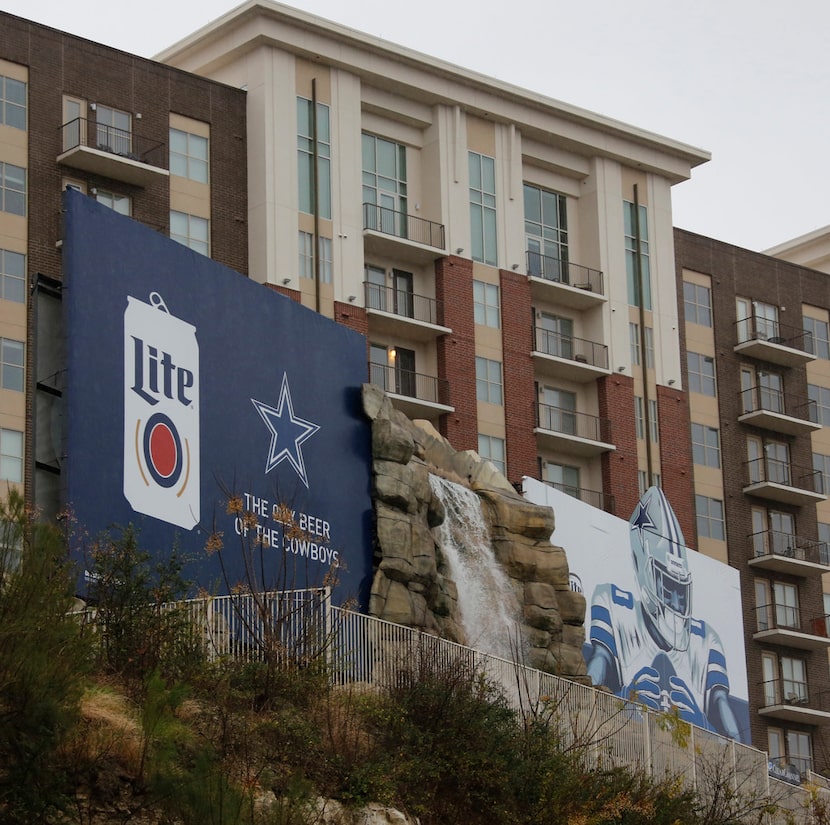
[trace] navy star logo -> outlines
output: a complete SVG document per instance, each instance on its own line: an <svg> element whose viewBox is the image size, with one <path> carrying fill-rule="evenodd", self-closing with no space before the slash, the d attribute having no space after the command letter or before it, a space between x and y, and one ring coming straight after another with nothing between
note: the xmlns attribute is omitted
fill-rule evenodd
<svg viewBox="0 0 830 825"><path fill-rule="evenodd" d="M301 445L320 429L318 425L297 416L294 412L287 376L284 372L278 403L276 408L252 398L251 401L270 432L271 437L265 468L266 475L285 459L289 462L308 489L309 485Z"/></svg>
<svg viewBox="0 0 830 825"><path fill-rule="evenodd" d="M631 525L631 530L639 530L641 539L643 531L648 530L656 533L656 525L648 513L648 505L640 501L638 504L638 510L636 515L633 519Z"/></svg>

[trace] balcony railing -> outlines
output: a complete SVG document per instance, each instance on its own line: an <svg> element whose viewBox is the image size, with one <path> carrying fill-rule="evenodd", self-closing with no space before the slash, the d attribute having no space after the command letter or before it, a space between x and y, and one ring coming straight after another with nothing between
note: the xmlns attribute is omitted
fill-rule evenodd
<svg viewBox="0 0 830 825"><path fill-rule="evenodd" d="M821 495L825 494L823 476L820 471L792 464L787 461L764 456L746 462L748 484L752 485L767 482L797 489Z"/></svg>
<svg viewBox="0 0 830 825"><path fill-rule="evenodd" d="M776 630L800 631L807 634L824 638L828 638L828 616L824 615L809 617L803 622L799 608L795 606L778 603L756 606L757 632Z"/></svg>
<svg viewBox="0 0 830 825"><path fill-rule="evenodd" d="M534 251L526 251L527 272L529 276L542 278L555 283L559 283L603 295L604 294L603 273L594 269L554 257L546 256Z"/></svg>
<svg viewBox="0 0 830 825"><path fill-rule="evenodd" d="M540 402L537 407L537 427L550 431L598 442L611 443L611 428L609 419L557 407Z"/></svg>
<svg viewBox="0 0 830 825"><path fill-rule="evenodd" d="M549 355L566 359L603 369L608 369L608 347L602 344L568 335L544 329L540 327L534 327L534 347L536 351Z"/></svg>
<svg viewBox="0 0 830 825"><path fill-rule="evenodd" d="M817 414L817 406L815 401L804 397L794 396L777 389L757 385L740 391L741 407L743 414L763 411L788 416L806 421L815 421Z"/></svg>
<svg viewBox="0 0 830 825"><path fill-rule="evenodd" d="M402 317L438 326L439 303L436 299L416 294L390 286L383 286L366 282L364 284L366 309L381 311Z"/></svg>
<svg viewBox="0 0 830 825"><path fill-rule="evenodd" d="M443 225L388 208L368 203L363 203L363 230L370 230L440 249L445 249L445 231Z"/></svg>
<svg viewBox="0 0 830 825"><path fill-rule="evenodd" d="M61 126L61 151L66 152L81 146L99 150L123 158L166 169L164 143L146 138L131 131L110 126L85 118L75 118Z"/></svg>
<svg viewBox="0 0 830 825"><path fill-rule="evenodd" d="M606 495L601 491L597 491L566 484L559 482L546 481L544 483L552 487L596 508L600 509L613 514L615 507L615 503L613 495Z"/></svg>
<svg viewBox="0 0 830 825"><path fill-rule="evenodd" d="M810 700L807 683L803 681L787 678L774 678L760 683L760 694L763 700L762 708L780 704L801 705L807 705Z"/></svg>
<svg viewBox="0 0 830 825"><path fill-rule="evenodd" d="M449 405L449 383L444 379L407 370L381 364L370 363L370 382L387 392L435 404Z"/></svg>
<svg viewBox="0 0 830 825"><path fill-rule="evenodd" d="M783 346L809 353L812 351L812 334L802 328L784 324L778 321L753 315L736 321L736 339L738 345L752 341L760 341Z"/></svg>
<svg viewBox="0 0 830 825"><path fill-rule="evenodd" d="M796 560L824 566L830 566L830 550L827 543L798 537L789 533L772 530L767 530L754 533L749 536L754 558L761 558L774 555Z"/></svg>

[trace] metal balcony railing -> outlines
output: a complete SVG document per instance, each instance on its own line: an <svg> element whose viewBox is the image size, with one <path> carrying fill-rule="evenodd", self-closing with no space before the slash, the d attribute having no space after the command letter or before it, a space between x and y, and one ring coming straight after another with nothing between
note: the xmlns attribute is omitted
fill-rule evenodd
<svg viewBox="0 0 830 825"><path fill-rule="evenodd" d="M766 530L751 534L749 538L754 557L759 558L771 555L776 555L826 566L830 566L830 550L826 542L802 538L788 533L772 530Z"/></svg>
<svg viewBox="0 0 830 825"><path fill-rule="evenodd" d="M599 343L552 331L539 327L534 327L534 347L536 351L608 370L608 346Z"/></svg>
<svg viewBox="0 0 830 825"><path fill-rule="evenodd" d="M756 613L757 631L780 630L800 631L807 634L824 638L828 638L828 615L821 615L807 618L803 621L800 611L797 606L776 603L756 606Z"/></svg>
<svg viewBox="0 0 830 825"><path fill-rule="evenodd" d="M83 118L76 118L60 126L62 153L80 146L85 146L103 151L117 156L151 165L160 168L166 168L165 144L139 135L134 132L98 123L94 120Z"/></svg>
<svg viewBox="0 0 830 825"><path fill-rule="evenodd" d="M611 428L609 419L557 407L540 402L537 406L537 427L558 433L577 437L599 442L611 443Z"/></svg>
<svg viewBox="0 0 830 825"><path fill-rule="evenodd" d="M566 484L560 482L544 481L544 483L577 499L592 506L610 513L614 513L615 501L613 495L606 495L601 491L597 491Z"/></svg>
<svg viewBox="0 0 830 825"><path fill-rule="evenodd" d="M436 299L416 294L390 286L383 286L366 282L364 284L366 308L390 313L401 317L435 325L439 325L439 303Z"/></svg>
<svg viewBox="0 0 830 825"><path fill-rule="evenodd" d="M807 421L817 421L817 406L815 401L801 396L794 396L777 389L757 385L740 391L741 408L743 414L761 411L776 413Z"/></svg>
<svg viewBox="0 0 830 825"><path fill-rule="evenodd" d="M388 208L368 203L363 203L363 229L375 231L402 239L416 242L439 249L445 249L445 231L443 225Z"/></svg>
<svg viewBox="0 0 830 825"><path fill-rule="evenodd" d="M779 677L759 683L761 697L763 702L762 707L770 707L775 705L784 704L806 706L810 701L807 682L788 678Z"/></svg>
<svg viewBox="0 0 830 825"><path fill-rule="evenodd" d="M387 392L408 397L427 402L445 405L449 406L449 384L445 379L381 364L370 363L370 382Z"/></svg>
<svg viewBox="0 0 830 825"><path fill-rule="evenodd" d="M749 460L745 463L748 484L755 484L763 482L768 482L820 494L825 494L823 476L820 471L792 464L787 461L764 456L759 458Z"/></svg>
<svg viewBox="0 0 830 825"><path fill-rule="evenodd" d="M777 321L753 315L736 322L736 339L738 344L758 340L789 347L808 353L812 351L812 334L800 327L791 326Z"/></svg>
<svg viewBox="0 0 830 825"><path fill-rule="evenodd" d="M556 283L560 283L602 295L604 295L603 272L565 260L540 254L534 251L526 251L526 258L527 272L529 276L538 277Z"/></svg>

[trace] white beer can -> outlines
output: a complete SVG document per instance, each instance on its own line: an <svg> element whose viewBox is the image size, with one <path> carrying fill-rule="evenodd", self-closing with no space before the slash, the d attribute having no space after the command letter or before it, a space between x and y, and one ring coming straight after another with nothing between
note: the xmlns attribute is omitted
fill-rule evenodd
<svg viewBox="0 0 830 825"><path fill-rule="evenodd" d="M170 314L161 296L153 291L148 304L129 295L124 317L124 495L135 511L186 529L192 529L200 520L199 349L194 326Z"/></svg>

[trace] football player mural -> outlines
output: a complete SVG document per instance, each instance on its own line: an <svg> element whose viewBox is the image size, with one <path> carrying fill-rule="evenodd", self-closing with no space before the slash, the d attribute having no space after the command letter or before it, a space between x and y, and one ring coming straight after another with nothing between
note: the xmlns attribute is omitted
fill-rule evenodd
<svg viewBox="0 0 830 825"><path fill-rule="evenodd" d="M587 671L595 684L605 685L622 697L631 698L656 710L678 709L686 721L740 740L738 724L729 701L729 681L726 659L719 635L710 624L693 616L693 582L688 563L685 542L678 522L662 490L652 486L642 497L630 519L629 537L637 587L635 592L608 582L596 586L590 605L590 654Z"/></svg>

